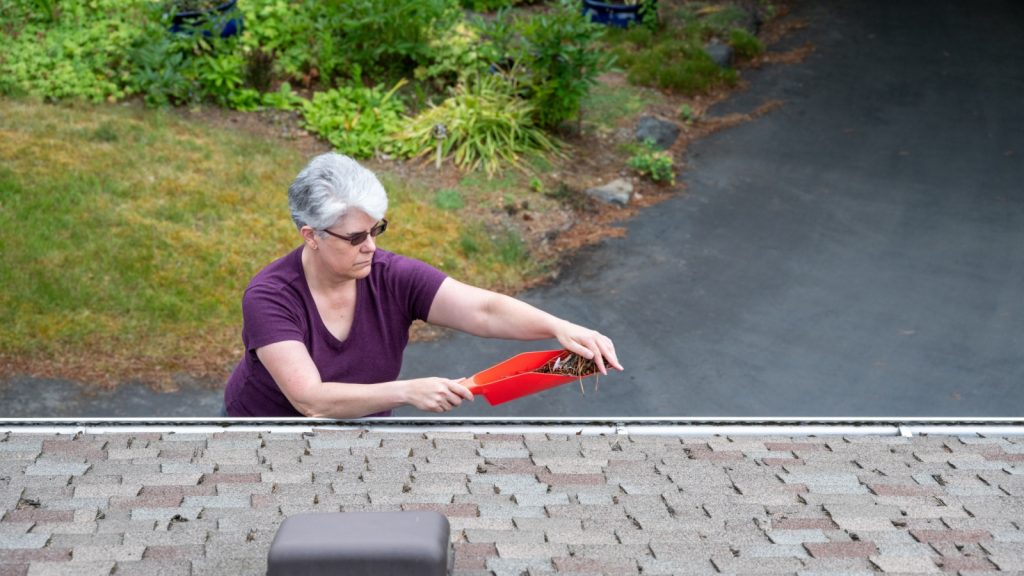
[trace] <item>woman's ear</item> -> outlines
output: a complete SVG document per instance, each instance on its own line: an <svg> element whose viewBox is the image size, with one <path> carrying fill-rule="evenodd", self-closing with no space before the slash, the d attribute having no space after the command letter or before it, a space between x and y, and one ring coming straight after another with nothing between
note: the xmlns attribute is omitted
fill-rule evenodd
<svg viewBox="0 0 1024 576"><path fill-rule="evenodd" d="M311 250L318 250L319 239L317 237L316 231L312 228L308 226L303 226L300 231L305 243Z"/></svg>

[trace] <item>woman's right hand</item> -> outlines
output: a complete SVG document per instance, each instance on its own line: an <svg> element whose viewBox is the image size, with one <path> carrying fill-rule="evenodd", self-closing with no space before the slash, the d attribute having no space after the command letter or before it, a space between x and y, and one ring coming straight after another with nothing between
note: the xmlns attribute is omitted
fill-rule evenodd
<svg viewBox="0 0 1024 576"><path fill-rule="evenodd" d="M464 385L465 377L455 380L436 377L430 377L405 381L405 389L406 403L422 411L442 413L447 412L460 405L464 399L473 401L473 393Z"/></svg>

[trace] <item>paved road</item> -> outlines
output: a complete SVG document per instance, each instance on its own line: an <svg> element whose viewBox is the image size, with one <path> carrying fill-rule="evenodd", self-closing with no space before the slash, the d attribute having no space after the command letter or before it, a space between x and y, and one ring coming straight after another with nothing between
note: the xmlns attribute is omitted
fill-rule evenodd
<svg viewBox="0 0 1024 576"><path fill-rule="evenodd" d="M614 338L628 372L603 379L598 390L583 397L575 384L494 408L480 401L460 414L507 416L619 415L626 416L1021 416L1024 412L1024 34L1024 4L1013 0L919 2L912 0L803 2L810 27L791 38L790 43L811 40L817 49L802 65L771 67L750 75L751 89L715 112L747 111L772 98L785 101L783 109L695 144L687 160L687 193L645 212L629 224L629 234L583 254L557 285L529 293L527 301L605 331ZM408 349L406 375L468 375L512 353L537 347L457 337Z"/></svg>
<svg viewBox="0 0 1024 576"><path fill-rule="evenodd" d="M1024 411L1024 154L1024 34L1024 4L1013 0L919 2L915 0L839 0L828 3L805 1L798 11L811 25L788 39L790 46L812 41L817 49L804 63L744 73L751 88L714 112L747 111L768 100L783 99L786 106L762 118L697 143L686 160L686 192L629 222L629 235L582 253L557 285L528 293L527 301L613 335L628 372L604 378L596 392L590 379L586 396L573 384L495 408L479 401L455 414L499 416L1021 416ZM155 395L137 386L84 398L67 382L21 379L0 385L0 416L117 415L213 415L219 394L188 386L178 395ZM458 337L409 347L404 375L468 375L513 353L546 346Z"/></svg>

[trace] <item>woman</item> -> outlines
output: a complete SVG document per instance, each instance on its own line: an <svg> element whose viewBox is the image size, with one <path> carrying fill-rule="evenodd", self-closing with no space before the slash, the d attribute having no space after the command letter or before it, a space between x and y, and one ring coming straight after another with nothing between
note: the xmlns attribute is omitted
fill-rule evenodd
<svg viewBox="0 0 1024 576"><path fill-rule="evenodd" d="M601 334L553 316L516 299L461 283L422 262L377 249L376 237L387 230L387 195L374 174L346 156L329 153L314 158L289 187L289 208L303 242L300 247L263 269L252 279L243 296L243 331L244 355L229 378L224 398L227 415L256 417L301 416L339 419L390 415L391 410L404 404L429 412L447 412L473 397L463 380L438 377L397 380L410 324L416 319L483 337L535 340L556 338L565 349L594 360L604 375L608 365L622 371L611 340Z"/></svg>

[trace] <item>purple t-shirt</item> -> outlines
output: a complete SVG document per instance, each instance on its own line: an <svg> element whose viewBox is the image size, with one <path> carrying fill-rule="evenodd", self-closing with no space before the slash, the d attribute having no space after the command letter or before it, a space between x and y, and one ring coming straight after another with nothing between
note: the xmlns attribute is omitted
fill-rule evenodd
<svg viewBox="0 0 1024 576"><path fill-rule="evenodd" d="M302 246L266 267L253 278L242 297L243 321L242 337L245 348L244 356L229 378L225 393L225 405L229 416L302 416L289 402L255 353L258 348L280 341L294 340L303 342L319 371L322 381L370 384L395 380L399 375L410 326L414 319L425 320L437 291L447 275L424 263L379 249L375 251L369 276L358 280L355 311L349 335L342 342L332 335L322 321L305 278L301 261ZM391 412L382 412L373 416L388 416Z"/></svg>

